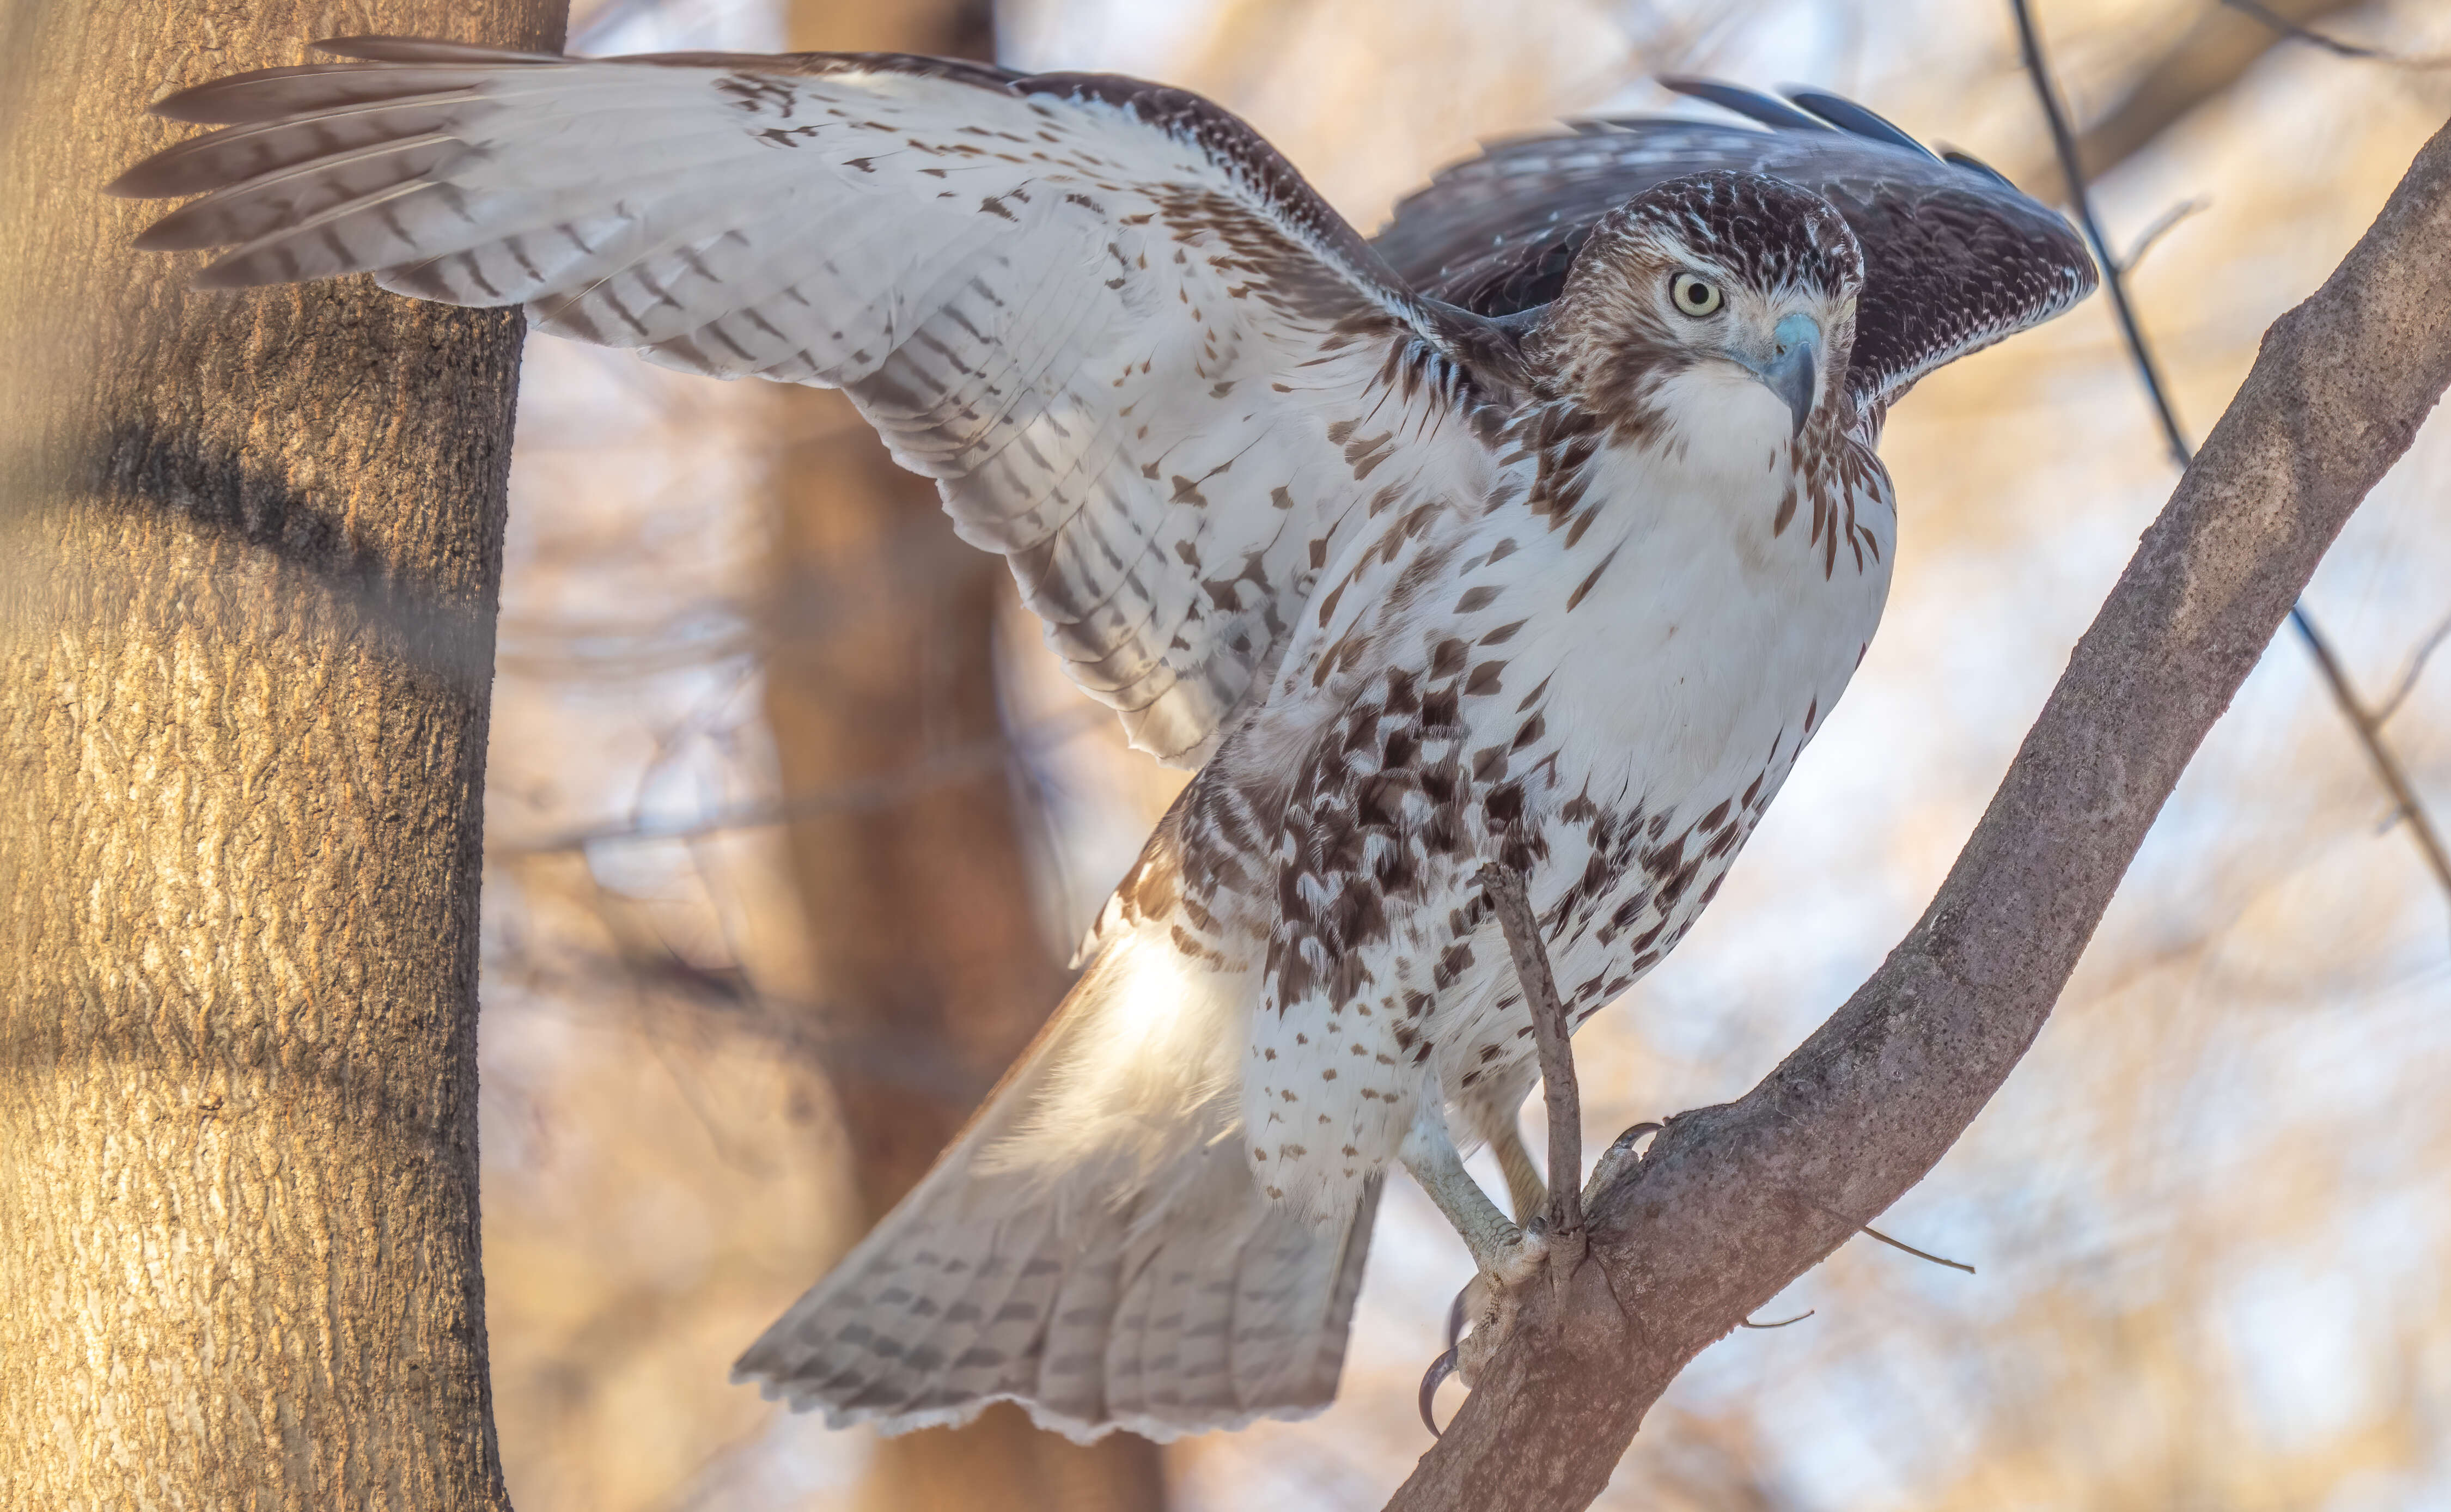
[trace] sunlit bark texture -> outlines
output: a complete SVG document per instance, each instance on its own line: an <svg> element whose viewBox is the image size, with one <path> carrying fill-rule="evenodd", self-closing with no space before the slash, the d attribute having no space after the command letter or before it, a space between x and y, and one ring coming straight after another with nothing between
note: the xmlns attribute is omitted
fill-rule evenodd
<svg viewBox="0 0 2451 1512"><path fill-rule="evenodd" d="M956 540L930 481L899 470L840 395L794 389L776 395L775 643L769 664L768 711L792 818L790 842L821 992L832 1018L825 1037L847 1050L835 1085L867 1226L912 1186L1060 998L1065 979L1037 922L1023 826L1032 817L1015 795L1000 747L991 628L1008 581L1003 562ZM860 1492L862 1505L906 1512L989 1507L1072 1512L1139 1512L1163 1501L1156 1449L1145 1441L1118 1434L1087 1450L1032 1428L1015 1408L997 1407L970 1427L884 1440ZM987 57L993 48L987 0L794 0L787 46L801 50L884 50ZM877 1077L877 1065L911 1068L911 1076ZM889 797L862 799L883 780Z"/></svg>
<svg viewBox="0 0 2451 1512"><path fill-rule="evenodd" d="M0 1504L12 1508L489 1508L505 1506L490 1416L479 1252L475 1029L480 785L520 318L409 303L362 282L220 296L185 287L199 260L130 249L154 209L97 192L134 160L191 130L144 114L164 91L245 69L299 62L307 40L336 30L394 30L536 48L559 41L561 7L547 0L370 0L360 5L143 6L22 0L0 12Z"/></svg>

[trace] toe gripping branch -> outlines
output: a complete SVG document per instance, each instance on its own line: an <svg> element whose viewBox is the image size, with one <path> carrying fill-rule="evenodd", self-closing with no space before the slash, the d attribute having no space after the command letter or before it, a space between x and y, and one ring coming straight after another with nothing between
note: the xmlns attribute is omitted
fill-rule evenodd
<svg viewBox="0 0 2451 1512"><path fill-rule="evenodd" d="M1526 1222L1527 1263L1551 1264L1561 1240L1571 1251L1579 1253L1585 1198L1605 1188L1629 1162L1639 1162L1637 1143L1663 1126L1642 1122L1624 1131L1600 1158L1587 1187L1575 1181L1581 1165L1579 1102L1570 1043L1571 1022L1559 995L1522 874L1493 862L1483 866L1476 878L1492 903L1506 939L1532 1021L1548 1118L1548 1189L1545 1209ZM1516 1277L1477 1275L1449 1306L1445 1350L1423 1374L1418 1400L1422 1420L1435 1437L1441 1434L1432 1407L1436 1391L1448 1376L1461 1373L1464 1324L1475 1309L1476 1293L1488 1286L1509 1287L1529 1271ZM1859 1222L1857 1231L1923 1260L1972 1274L1974 1267L1918 1249ZM1809 1312L1775 1324L1743 1323L1746 1327L1780 1328L1814 1315Z"/></svg>

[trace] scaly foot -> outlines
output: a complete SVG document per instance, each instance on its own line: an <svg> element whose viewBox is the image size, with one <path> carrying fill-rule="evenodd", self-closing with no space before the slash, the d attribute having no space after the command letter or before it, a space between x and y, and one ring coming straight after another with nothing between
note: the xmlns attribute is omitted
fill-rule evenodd
<svg viewBox="0 0 2451 1512"><path fill-rule="evenodd" d="M1551 1245L1541 1220L1520 1228L1509 1224L1485 1253L1476 1245L1477 1274L1450 1304L1445 1351L1427 1368L1418 1397L1422 1420L1436 1437L1440 1432L1432 1404L1439 1386L1451 1374L1469 1388L1513 1330L1525 1290L1545 1269L1551 1258Z"/></svg>
<svg viewBox="0 0 2451 1512"><path fill-rule="evenodd" d="M1481 1368L1509 1335L1520 1313L1522 1291L1547 1267L1551 1247L1542 1224L1536 1219L1512 1248L1497 1256L1465 1288L1460 1298L1468 1325L1461 1338L1449 1340L1456 1354L1456 1374L1467 1388L1475 1384Z"/></svg>

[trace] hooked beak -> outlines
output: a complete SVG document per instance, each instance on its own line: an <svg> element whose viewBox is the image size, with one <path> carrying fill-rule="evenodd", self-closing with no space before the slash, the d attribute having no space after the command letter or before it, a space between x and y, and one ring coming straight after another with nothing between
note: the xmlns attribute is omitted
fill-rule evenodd
<svg viewBox="0 0 2451 1512"><path fill-rule="evenodd" d="M1786 403L1793 417L1793 436L1800 436L1816 403L1824 339L1818 323L1801 312L1785 315L1775 327L1773 349L1763 361L1742 360L1746 367Z"/></svg>

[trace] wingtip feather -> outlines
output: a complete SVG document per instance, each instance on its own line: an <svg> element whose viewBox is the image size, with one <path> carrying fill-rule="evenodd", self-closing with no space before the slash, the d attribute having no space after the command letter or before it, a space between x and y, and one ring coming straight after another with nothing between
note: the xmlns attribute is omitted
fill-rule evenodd
<svg viewBox="0 0 2451 1512"><path fill-rule="evenodd" d="M382 64L507 65L518 64L561 64L572 60L559 52L530 51L444 40L379 35L359 35L324 39L310 45L313 51L360 62Z"/></svg>
<svg viewBox="0 0 2451 1512"><path fill-rule="evenodd" d="M1807 86L1782 85L1781 93L1797 108L1845 132L1863 139L1909 150L1928 159L1939 161L1933 152L1911 133L1865 107L1833 93Z"/></svg>
<svg viewBox="0 0 2451 1512"><path fill-rule="evenodd" d="M177 90L155 101L147 107L147 113L159 119L185 125L219 125L226 122L220 104L231 90L231 87L286 71L268 69L232 75Z"/></svg>
<svg viewBox="0 0 2451 1512"><path fill-rule="evenodd" d="M1968 152L1944 145L1939 152L1943 161L1977 173L1999 186L2020 193L2024 192L2003 172L1983 160Z"/></svg>
<svg viewBox="0 0 2451 1512"><path fill-rule="evenodd" d="M216 79L166 95L147 108L155 117L186 125L228 126L265 123L342 104L365 105L467 88L483 77L461 65L459 72L440 74L432 68L409 70L352 62L311 64L245 72Z"/></svg>
<svg viewBox="0 0 2451 1512"><path fill-rule="evenodd" d="M1685 97L1698 99L1774 128L1828 132L1833 126L1771 95L1720 81L1682 75L1662 75L1657 80L1662 88Z"/></svg>
<svg viewBox="0 0 2451 1512"><path fill-rule="evenodd" d="M189 250L213 244L198 242L181 235L181 227L174 217L166 217L147 227L131 240L130 245L135 250L148 252L167 252Z"/></svg>
<svg viewBox="0 0 2451 1512"><path fill-rule="evenodd" d="M265 270L260 264L234 256L215 261L197 272L189 281L189 287L200 290L234 290L262 287L289 281L278 273ZM144 248L149 250L177 250L182 248L172 245L163 245Z"/></svg>

